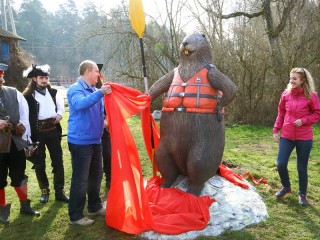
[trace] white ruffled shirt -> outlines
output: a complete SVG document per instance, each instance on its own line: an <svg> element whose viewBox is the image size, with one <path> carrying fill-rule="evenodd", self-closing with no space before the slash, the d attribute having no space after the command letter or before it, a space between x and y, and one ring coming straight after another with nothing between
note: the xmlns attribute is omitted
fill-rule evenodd
<svg viewBox="0 0 320 240"><path fill-rule="evenodd" d="M44 120L50 118L54 118L58 115L62 116L65 111L64 108L64 100L62 96L57 91L56 98L57 112L55 109L56 107L50 94L47 88L46 90L46 94L44 95L41 94L36 91L34 96L36 100L39 104L39 114L38 119L40 120Z"/></svg>
<svg viewBox="0 0 320 240"><path fill-rule="evenodd" d="M32 142L31 137L31 131L29 121L29 107L27 102L25 98L22 94L22 93L17 90L17 98L19 106L20 121L24 126L26 129L26 130L22 137L24 140L28 140L31 142Z"/></svg>

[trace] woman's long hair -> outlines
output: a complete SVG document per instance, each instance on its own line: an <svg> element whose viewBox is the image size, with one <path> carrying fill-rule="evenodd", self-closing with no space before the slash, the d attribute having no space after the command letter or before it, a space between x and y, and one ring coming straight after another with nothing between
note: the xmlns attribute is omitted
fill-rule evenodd
<svg viewBox="0 0 320 240"><path fill-rule="evenodd" d="M310 73L307 69L303 68L293 68L290 72L290 74L294 73L298 73L303 81L302 87L304 92L305 97L308 99L310 99L312 94L315 90L314 81ZM289 83L287 86L286 91L290 93L291 91L292 85Z"/></svg>

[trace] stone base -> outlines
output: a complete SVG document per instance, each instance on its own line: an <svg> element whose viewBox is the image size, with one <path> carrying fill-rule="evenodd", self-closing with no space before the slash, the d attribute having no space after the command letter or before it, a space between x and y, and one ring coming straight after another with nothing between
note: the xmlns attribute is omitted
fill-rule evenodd
<svg viewBox="0 0 320 240"><path fill-rule="evenodd" d="M240 230L247 226L267 220L268 215L266 207L260 195L255 192L255 188L249 183L249 189L245 189L235 185L224 178L217 175L207 181L201 195L208 195L217 200L210 207L210 221L205 229L198 231L192 231L177 235L167 235L161 234L151 231L144 232L140 236L149 239L154 239L158 240L163 239L167 240L170 239L194 239L199 236L216 236L227 230ZM188 183L187 178L180 176L173 185L177 188L183 191L186 191L188 187Z"/></svg>

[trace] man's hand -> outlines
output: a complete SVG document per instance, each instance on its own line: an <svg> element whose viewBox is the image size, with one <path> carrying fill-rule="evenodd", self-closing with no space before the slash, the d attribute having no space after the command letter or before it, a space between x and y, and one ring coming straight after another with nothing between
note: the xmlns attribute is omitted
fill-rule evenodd
<svg viewBox="0 0 320 240"><path fill-rule="evenodd" d="M56 116L54 124L56 124L60 123L61 119L62 121L62 116L58 114L56 115L58 116Z"/></svg>
<svg viewBox="0 0 320 240"><path fill-rule="evenodd" d="M39 142L35 142L37 143L28 144L28 146L24 148L24 151L27 158L33 155L37 149L39 144Z"/></svg>
<svg viewBox="0 0 320 240"><path fill-rule="evenodd" d="M22 123L18 123L15 128L15 131L17 135L21 136L25 133L26 129L24 125Z"/></svg>
<svg viewBox="0 0 320 240"><path fill-rule="evenodd" d="M110 94L112 92L111 87L110 85L103 85L100 90L101 90L101 92L105 95Z"/></svg>
<svg viewBox="0 0 320 240"><path fill-rule="evenodd" d="M2 130L8 127L8 121L4 120L0 120L0 130Z"/></svg>
<svg viewBox="0 0 320 240"><path fill-rule="evenodd" d="M109 126L108 127L108 123L107 119L104 119L104 128L108 128Z"/></svg>
<svg viewBox="0 0 320 240"><path fill-rule="evenodd" d="M25 155L27 158L33 155L34 154L36 149L37 149L37 147L29 146L25 148L24 149Z"/></svg>

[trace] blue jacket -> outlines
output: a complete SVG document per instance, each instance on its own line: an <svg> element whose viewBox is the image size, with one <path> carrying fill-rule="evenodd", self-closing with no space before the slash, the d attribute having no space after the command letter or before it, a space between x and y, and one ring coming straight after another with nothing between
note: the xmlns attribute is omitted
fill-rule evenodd
<svg viewBox="0 0 320 240"><path fill-rule="evenodd" d="M67 93L68 104L69 108L68 131L68 142L79 145L97 144L101 143L101 138L103 133L104 121L104 109L103 98L104 96L101 91L98 90L94 87L89 86L85 81L79 78L69 89Z"/></svg>

